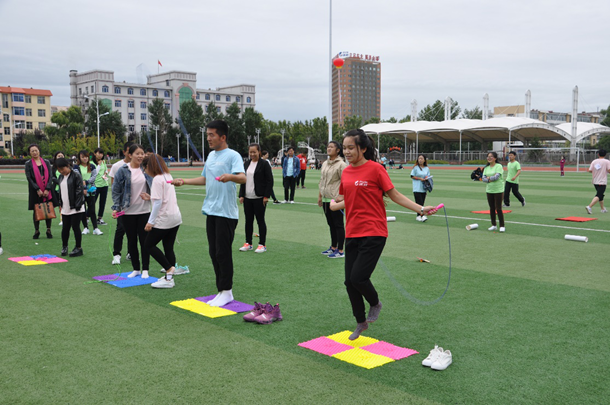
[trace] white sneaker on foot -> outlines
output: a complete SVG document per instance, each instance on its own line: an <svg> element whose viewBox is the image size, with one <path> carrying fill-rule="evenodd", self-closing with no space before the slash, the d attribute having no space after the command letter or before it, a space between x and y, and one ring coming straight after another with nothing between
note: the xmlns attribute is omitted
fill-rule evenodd
<svg viewBox="0 0 610 405"><path fill-rule="evenodd" d="M165 289L173 288L175 285L174 279L168 280L164 277L153 283L151 285L152 288Z"/></svg>
<svg viewBox="0 0 610 405"><path fill-rule="evenodd" d="M438 358L443 351L443 347L438 347L438 345L435 345L435 348L431 350L427 358L422 361L422 365L428 367L430 367Z"/></svg>
<svg viewBox="0 0 610 405"><path fill-rule="evenodd" d="M431 369L436 370L445 370L452 362L452 355L450 351L451 350L447 350L443 352L442 352L436 360L431 366Z"/></svg>
<svg viewBox="0 0 610 405"><path fill-rule="evenodd" d="M253 248L251 244L245 243L240 249L239 247L239 251L243 251L242 252L253 250Z"/></svg>
<svg viewBox="0 0 610 405"><path fill-rule="evenodd" d="M95 230L94 228L93 235L103 235L103 232L98 229L100 228L96 228Z"/></svg>
<svg viewBox="0 0 610 405"><path fill-rule="evenodd" d="M129 278L133 278L137 276L140 276L142 272L140 271L132 271L132 273L130 273L127 277Z"/></svg>
<svg viewBox="0 0 610 405"><path fill-rule="evenodd" d="M84 230L82 232L83 235L86 235L90 233L90 232L88 228L84 228Z"/></svg>
<svg viewBox="0 0 610 405"><path fill-rule="evenodd" d="M421 222L422 221L422 217L418 215L416 217L416 221Z"/></svg>
<svg viewBox="0 0 610 405"><path fill-rule="evenodd" d="M257 250L256 248L255 253L262 253L267 251L266 246L262 245L258 245Z"/></svg>
<svg viewBox="0 0 610 405"><path fill-rule="evenodd" d="M4 248L0 247L0 256L3 252L3 249Z"/></svg>
<svg viewBox="0 0 610 405"><path fill-rule="evenodd" d="M121 256L120 255L116 255L113 257L112 264L113 265L119 265L121 263L120 258L121 260Z"/></svg>
<svg viewBox="0 0 610 405"><path fill-rule="evenodd" d="M499 232L504 233L505 231L505 227L500 227L499 230Z"/></svg>
<svg viewBox="0 0 610 405"><path fill-rule="evenodd" d="M63 226L63 222L62 220L59 224L59 226Z"/></svg>
<svg viewBox="0 0 610 405"><path fill-rule="evenodd" d="M421 222L426 222L428 218L427 219L427 215L426 217L425 215L421 217Z"/></svg>
<svg viewBox="0 0 610 405"><path fill-rule="evenodd" d="M141 275L142 279L146 279L149 278L149 274L148 270L143 270Z"/></svg>
<svg viewBox="0 0 610 405"><path fill-rule="evenodd" d="M603 209L602 208L601 213L606 213L609 211L607 209Z"/></svg>
<svg viewBox="0 0 610 405"><path fill-rule="evenodd" d="M586 206L585 208L588 214L592 214L592 210L590 206Z"/></svg>
<svg viewBox="0 0 610 405"><path fill-rule="evenodd" d="M491 226L491 227L487 229L490 231L495 231L497 230L497 226Z"/></svg>

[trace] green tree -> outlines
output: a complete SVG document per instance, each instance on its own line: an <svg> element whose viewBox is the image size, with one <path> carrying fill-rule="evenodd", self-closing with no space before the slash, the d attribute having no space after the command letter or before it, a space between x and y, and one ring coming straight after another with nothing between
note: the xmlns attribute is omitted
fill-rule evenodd
<svg viewBox="0 0 610 405"><path fill-rule="evenodd" d="M169 137L173 131L170 131L172 126L173 120L169 111L165 106L164 99L156 98L148 105L149 121L151 125L150 130L151 139L153 143L158 143L158 151L155 151L163 157L165 148L168 147L171 142ZM156 132L153 128L154 126L158 126L158 130Z"/></svg>
<svg viewBox="0 0 610 405"><path fill-rule="evenodd" d="M240 114L240 107L235 102L228 107L224 118L229 127L229 135L227 141L230 147L235 150L243 156L247 156L248 146L244 123Z"/></svg>
<svg viewBox="0 0 610 405"><path fill-rule="evenodd" d="M599 123L602 125L610 127L610 106L606 109L602 109L600 112L603 118L603 120Z"/></svg>
<svg viewBox="0 0 610 405"><path fill-rule="evenodd" d="M461 118L470 119L482 119L483 115L482 111L478 106L474 106L476 107L470 110L466 109L465 109L463 113Z"/></svg>
<svg viewBox="0 0 610 405"><path fill-rule="evenodd" d="M201 154L201 146L202 134L200 128L204 127L205 122L203 108L193 99L181 103L179 111L179 116L193 144ZM186 146L188 141L184 133L182 133L179 139L180 145L180 150L186 152L187 148ZM196 156L191 145L189 145L189 149L191 156ZM179 125L178 118L175 122Z"/></svg>
<svg viewBox="0 0 610 405"><path fill-rule="evenodd" d="M601 149L610 150L610 135L603 135L599 140L596 146L596 148Z"/></svg>
<svg viewBox="0 0 610 405"><path fill-rule="evenodd" d="M418 120L423 121L444 121L444 117L445 113L444 103L437 99L432 105L428 105L421 110L418 115ZM458 105L458 102L453 100L452 102L451 115L451 120L456 119L459 115L461 109Z"/></svg>
<svg viewBox="0 0 610 405"><path fill-rule="evenodd" d="M126 132L126 128L122 121L120 113L118 111L112 112L110 107L103 103L99 103L100 125L100 135L103 136L114 134L119 142L124 138ZM96 110L97 101L93 98L86 113L85 128L87 135L97 137L97 108ZM101 116L108 111L109 115Z"/></svg>
<svg viewBox="0 0 610 405"><path fill-rule="evenodd" d="M531 149L527 151L527 155L529 160L535 162L540 162L542 158L544 155L544 151L540 149ZM541 148L542 144L540 140L536 135L529 143L529 147L532 148Z"/></svg>
<svg viewBox="0 0 610 405"><path fill-rule="evenodd" d="M76 106L70 106L67 110L54 113L51 118L51 122L56 126L48 126L45 130L50 139L57 137L62 139L66 139L69 137L75 137L83 133L85 120L80 108Z"/></svg>

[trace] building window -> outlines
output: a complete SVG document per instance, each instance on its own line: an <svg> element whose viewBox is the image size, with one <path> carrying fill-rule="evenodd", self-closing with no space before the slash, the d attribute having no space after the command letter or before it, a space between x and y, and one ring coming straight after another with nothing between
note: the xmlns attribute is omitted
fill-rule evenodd
<svg viewBox="0 0 610 405"><path fill-rule="evenodd" d="M115 100L115 107L121 107L122 103L121 100Z"/></svg>
<svg viewBox="0 0 610 405"><path fill-rule="evenodd" d="M116 86L115 88L114 86L114 93L117 94L121 94L121 90L120 87Z"/></svg>
<svg viewBox="0 0 610 405"><path fill-rule="evenodd" d="M220 101L221 100L220 95L216 95L215 98L216 101Z"/></svg>
<svg viewBox="0 0 610 405"><path fill-rule="evenodd" d="M236 96L236 102L241 102L241 96Z"/></svg>
<svg viewBox="0 0 610 405"><path fill-rule="evenodd" d="M146 132L147 130L147 125L141 125L141 130L142 132Z"/></svg>
<svg viewBox="0 0 610 405"><path fill-rule="evenodd" d="M46 110L42 109L38 109L38 117L46 117Z"/></svg>
<svg viewBox="0 0 610 405"><path fill-rule="evenodd" d="M128 95L133 95L134 93L134 92L133 88L128 88Z"/></svg>
<svg viewBox="0 0 610 405"><path fill-rule="evenodd" d="M140 95L142 96L146 96L146 89L140 89Z"/></svg>
<svg viewBox="0 0 610 405"><path fill-rule="evenodd" d="M91 89L91 93L95 92L94 91L94 87L92 84Z"/></svg>
<svg viewBox="0 0 610 405"><path fill-rule="evenodd" d="M135 104L133 100L128 100L128 108L135 108Z"/></svg>
<svg viewBox="0 0 610 405"><path fill-rule="evenodd" d="M226 97L226 102L230 102L231 100L231 98L228 94Z"/></svg>
<svg viewBox="0 0 610 405"><path fill-rule="evenodd" d="M9 121L10 119L10 118L9 114L3 114L3 120L5 121Z"/></svg>
<svg viewBox="0 0 610 405"><path fill-rule="evenodd" d="M158 92L157 90L153 90L152 94L154 98L155 97L158 97Z"/></svg>
<svg viewBox="0 0 610 405"><path fill-rule="evenodd" d="M200 98L200 94L198 93L196 93L196 99L199 100Z"/></svg>
<svg viewBox="0 0 610 405"><path fill-rule="evenodd" d="M31 122L26 122L26 129L28 130L32 130L33 128L33 123Z"/></svg>
<svg viewBox="0 0 610 405"><path fill-rule="evenodd" d="M24 102L24 94L20 93L14 93L12 99L13 97L13 102Z"/></svg>
<svg viewBox="0 0 610 405"><path fill-rule="evenodd" d="M109 87L107 85L103 85L105 86L102 86L102 92L104 93L108 93L109 91Z"/></svg>
<svg viewBox="0 0 610 405"><path fill-rule="evenodd" d="M166 90L164 93L164 97L170 97L170 92Z"/></svg>
<svg viewBox="0 0 610 405"><path fill-rule="evenodd" d="M170 103L165 103L164 105L167 110L169 110L171 108Z"/></svg>
<svg viewBox="0 0 610 405"><path fill-rule="evenodd" d="M31 95L25 95L25 102L27 103L31 103Z"/></svg>
<svg viewBox="0 0 610 405"><path fill-rule="evenodd" d="M134 120L135 118L135 113L128 113L128 119L130 120Z"/></svg>
<svg viewBox="0 0 610 405"><path fill-rule="evenodd" d="M13 107L13 115L25 116L25 111L24 107Z"/></svg>
<svg viewBox="0 0 610 405"><path fill-rule="evenodd" d="M146 107L146 102L143 102L143 100L140 104L140 108L145 109Z"/></svg>
<svg viewBox="0 0 610 405"><path fill-rule="evenodd" d="M251 102L251 97L247 97L246 101L247 103L251 103L252 101Z"/></svg>
<svg viewBox="0 0 610 405"><path fill-rule="evenodd" d="M168 80L166 80L166 86L170 86L170 81Z"/></svg>
<svg viewBox="0 0 610 405"><path fill-rule="evenodd" d="M79 95L82 95L82 88L79 88Z"/></svg>
<svg viewBox="0 0 610 405"><path fill-rule="evenodd" d="M6 135L10 135L10 127L5 127L4 130L4 134Z"/></svg>
<svg viewBox="0 0 610 405"><path fill-rule="evenodd" d="M26 108L26 116L32 116L32 109L30 108Z"/></svg>
<svg viewBox="0 0 610 405"><path fill-rule="evenodd" d="M210 100L210 94L205 94L205 100Z"/></svg>
<svg viewBox="0 0 610 405"><path fill-rule="evenodd" d="M141 113L141 120L143 121L147 120L147 114L145 113Z"/></svg>
<svg viewBox="0 0 610 405"><path fill-rule="evenodd" d="M220 113L221 111L221 107L217 107L217 112Z"/></svg>
<svg viewBox="0 0 610 405"><path fill-rule="evenodd" d="M46 125L46 123L44 122L39 122L38 125L40 130L44 129Z"/></svg>
<svg viewBox="0 0 610 405"><path fill-rule="evenodd" d="M129 132L134 132L135 130L135 126L133 125L129 125Z"/></svg>

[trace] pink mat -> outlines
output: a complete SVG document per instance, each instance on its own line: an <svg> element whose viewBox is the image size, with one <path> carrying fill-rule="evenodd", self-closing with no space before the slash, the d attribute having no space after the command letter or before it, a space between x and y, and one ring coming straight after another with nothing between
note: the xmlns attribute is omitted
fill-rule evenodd
<svg viewBox="0 0 610 405"><path fill-rule="evenodd" d="M349 350L354 348L351 346L340 343L337 342L324 336L318 338L305 342L297 344L298 346L306 348L329 356Z"/></svg>

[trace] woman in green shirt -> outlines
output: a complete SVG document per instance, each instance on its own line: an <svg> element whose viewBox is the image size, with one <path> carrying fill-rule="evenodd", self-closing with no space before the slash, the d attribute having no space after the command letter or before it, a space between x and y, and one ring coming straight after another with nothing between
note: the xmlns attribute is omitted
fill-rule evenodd
<svg viewBox="0 0 610 405"><path fill-rule="evenodd" d="M502 208L502 204L504 188L503 169L502 165L498 161L497 152L489 152L487 158L488 163L485 167L483 171L482 181L487 183L486 190L488 203L490 208L491 226L488 230L493 231L497 230L496 217L496 212L498 216L500 228L499 229L500 232L505 232L504 219Z"/></svg>
<svg viewBox="0 0 610 405"><path fill-rule="evenodd" d="M106 162L104 160L104 151L100 148L96 148L93 154L93 162L96 166L98 170L94 184L97 189L95 200L97 202L99 197L99 204L97 221L99 225L106 225L107 223L103 220L103 216L105 208L109 185L108 180L108 170Z"/></svg>

